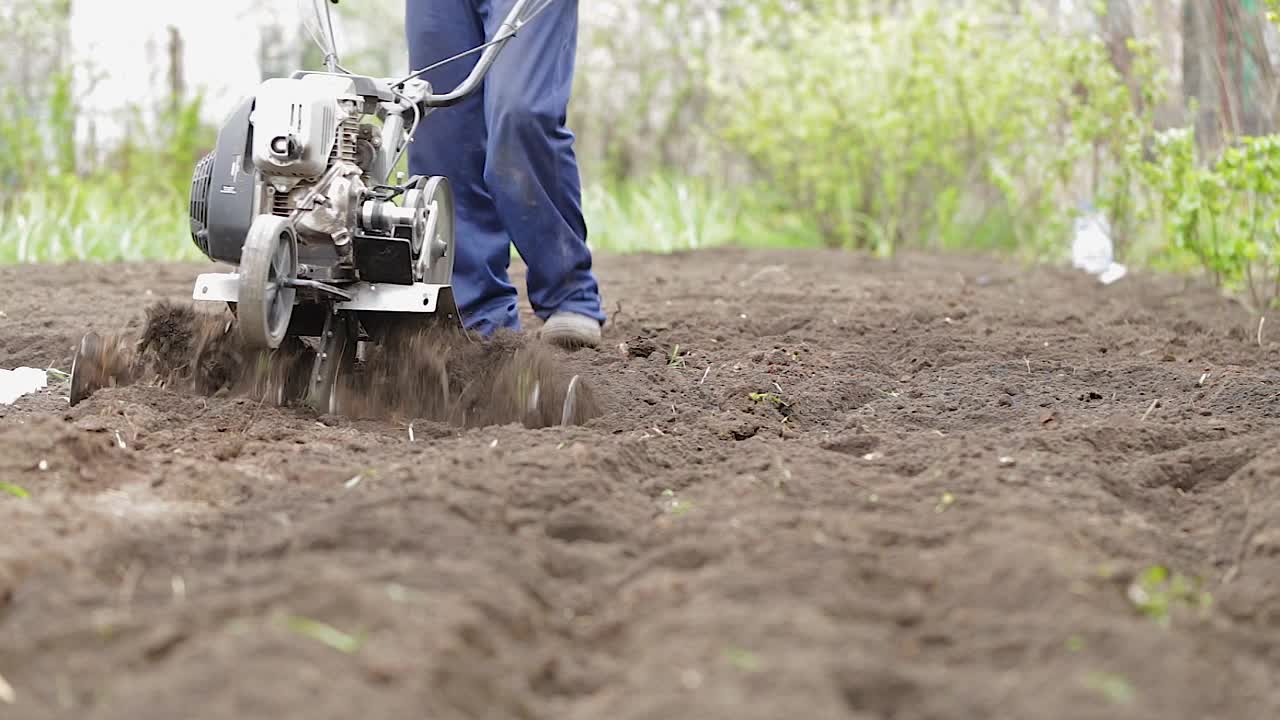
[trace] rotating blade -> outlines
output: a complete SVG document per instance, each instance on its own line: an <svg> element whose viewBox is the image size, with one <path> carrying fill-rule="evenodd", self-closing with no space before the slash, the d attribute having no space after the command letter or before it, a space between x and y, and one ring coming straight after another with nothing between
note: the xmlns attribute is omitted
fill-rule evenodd
<svg viewBox="0 0 1280 720"><path fill-rule="evenodd" d="M73 356L71 373L70 404L74 407L101 389L130 383L130 369L131 359L117 344L91 332L82 337Z"/></svg>

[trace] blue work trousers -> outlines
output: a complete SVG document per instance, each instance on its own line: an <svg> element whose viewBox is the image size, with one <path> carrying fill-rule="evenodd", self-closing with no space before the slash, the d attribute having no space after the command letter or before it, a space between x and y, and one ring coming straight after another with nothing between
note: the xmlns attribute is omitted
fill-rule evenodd
<svg viewBox="0 0 1280 720"><path fill-rule="evenodd" d="M572 88L578 28L578 0L556 0L506 44L479 91L454 107L438 109L424 119L409 150L410 175L444 175L454 188L457 206L457 250L455 256L454 291L465 326L486 336L500 329L519 330L518 295L508 276L512 243L527 266L527 292L535 314L542 320L559 311L577 312L605 322L598 284L593 272L581 202L581 181L566 116ZM406 0L406 29L412 67L417 70L492 40L514 0ZM436 93L448 92L462 82L478 60L478 53L423 75Z"/></svg>

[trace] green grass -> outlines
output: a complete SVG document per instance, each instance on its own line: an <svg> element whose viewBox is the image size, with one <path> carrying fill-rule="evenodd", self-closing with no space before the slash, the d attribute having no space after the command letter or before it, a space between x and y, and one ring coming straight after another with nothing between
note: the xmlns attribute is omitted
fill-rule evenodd
<svg viewBox="0 0 1280 720"><path fill-rule="evenodd" d="M654 252L663 253L729 246L762 247L791 247L817 245L817 235L803 223L751 199L747 192L717 190L702 182L659 175L614 187L591 185L584 191L583 204L593 249L614 253Z"/></svg>
<svg viewBox="0 0 1280 720"><path fill-rule="evenodd" d="M88 181L59 191L31 191L20 194L6 208L0 208L0 263L56 263L72 261L128 261L193 259L201 256L191 240L184 198L172 196L153 198L143 193L131 194L109 183Z"/></svg>
<svg viewBox="0 0 1280 720"><path fill-rule="evenodd" d="M143 191L122 191L123 182L89 179L56 189L25 191L0 208L0 264L174 260L198 260L202 257L190 239L185 195L176 191L158 197ZM744 193L713 190L706 183L660 176L611 188L595 185L586 188L583 199L592 250L605 253L672 252L734 245L752 247L796 247L816 244L816 236L800 221L768 208L751 205Z"/></svg>

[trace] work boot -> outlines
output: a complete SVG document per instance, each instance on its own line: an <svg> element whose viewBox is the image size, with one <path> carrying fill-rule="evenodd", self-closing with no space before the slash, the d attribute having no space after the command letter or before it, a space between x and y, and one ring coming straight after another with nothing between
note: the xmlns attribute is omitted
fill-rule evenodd
<svg viewBox="0 0 1280 720"><path fill-rule="evenodd" d="M570 312L556 312L546 321L541 332L541 337L548 342L568 349L597 346L601 339L600 323L588 316Z"/></svg>

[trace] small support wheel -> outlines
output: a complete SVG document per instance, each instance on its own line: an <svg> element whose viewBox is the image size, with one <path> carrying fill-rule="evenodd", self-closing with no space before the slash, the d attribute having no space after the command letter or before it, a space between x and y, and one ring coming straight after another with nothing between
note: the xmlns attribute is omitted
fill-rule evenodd
<svg viewBox="0 0 1280 720"><path fill-rule="evenodd" d="M415 230L414 246L419 252L417 260L421 281L428 284L441 285L450 285L454 268L455 250L455 231L456 209L454 194L449 181L444 176L435 176L428 179L415 198L416 204L426 210L421 228Z"/></svg>
<svg viewBox="0 0 1280 720"><path fill-rule="evenodd" d="M297 278L298 258L296 234L286 218L264 214L256 217L244 242L239 267L239 294L236 312L243 338L249 350L273 350L279 347L288 331L297 290L290 283Z"/></svg>
<svg viewBox="0 0 1280 720"><path fill-rule="evenodd" d="M358 330L354 316L350 312L333 311L327 316L319 347L315 354L306 395L306 404L318 413L336 415L341 411L339 393L342 378L351 371L355 362L358 339Z"/></svg>

